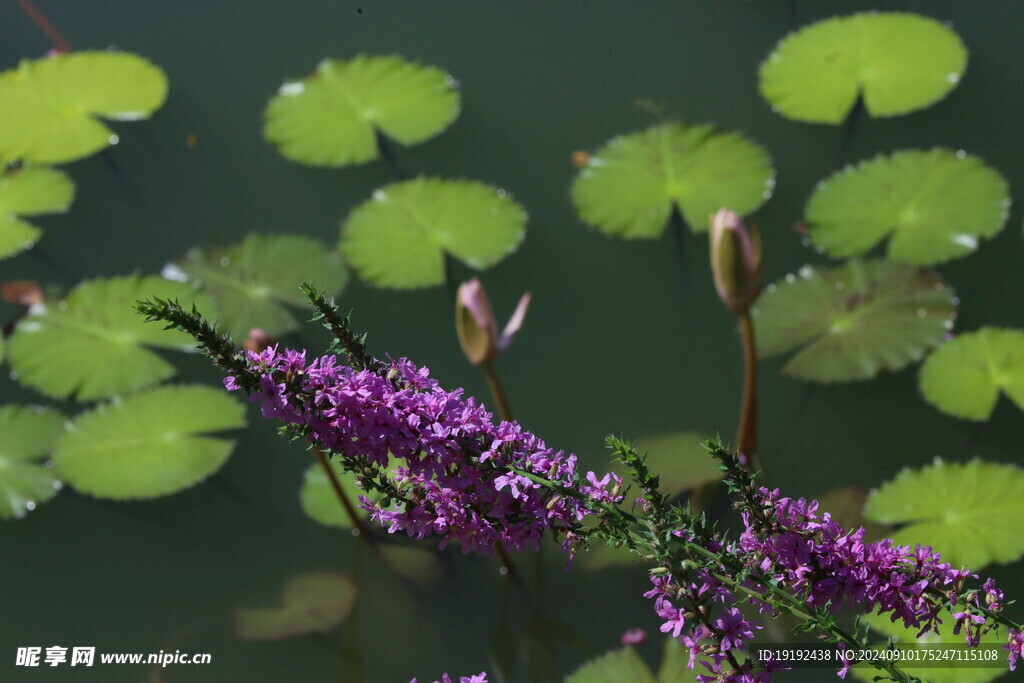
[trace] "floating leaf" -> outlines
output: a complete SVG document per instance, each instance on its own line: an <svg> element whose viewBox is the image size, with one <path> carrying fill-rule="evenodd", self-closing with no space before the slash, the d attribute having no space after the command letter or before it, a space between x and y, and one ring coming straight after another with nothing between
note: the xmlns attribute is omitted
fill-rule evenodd
<svg viewBox="0 0 1024 683"><path fill-rule="evenodd" d="M844 486L828 492L818 498L820 511L829 513L834 520L847 530L854 530L860 527L864 527L866 531L866 538L873 540L891 536L891 529L884 525L876 524L866 520L864 516L864 507L869 494L867 489L856 486Z"/></svg>
<svg viewBox="0 0 1024 683"><path fill-rule="evenodd" d="M263 641L283 639L313 633L327 632L339 624L351 610L357 593L357 585L344 574L327 572L299 575L289 580L285 586L281 607L238 609L235 614L235 632L237 637L244 640Z"/></svg>
<svg viewBox="0 0 1024 683"><path fill-rule="evenodd" d="M952 635L951 620L947 618L938 627L938 634L931 631L917 638L918 628L906 628L901 621L893 623L889 615L869 614L858 617L886 638L896 638L900 644L920 643L923 647L941 648L946 656L956 657L955 647L967 648L963 635ZM929 667L915 663L913 667L905 670L916 678L931 683L987 683L1007 673L1005 666L993 666L991 662L978 666L966 660L961 667L950 661L941 666ZM857 679L870 683L883 672L865 662L854 666L851 670ZM1001 647L1006 641L1006 631L991 631L981 637L980 645ZM1000 656L1000 662L1004 664L1004 657Z"/></svg>
<svg viewBox="0 0 1024 683"><path fill-rule="evenodd" d="M95 117L113 120L136 120L146 118L163 104L167 91L167 81L163 72L145 59L130 53L87 51L62 54L35 60L25 60L15 69L0 73L0 119L5 123L0 129L0 159L18 159L37 162L62 163L88 156L117 141L113 132Z"/></svg>
<svg viewBox="0 0 1024 683"><path fill-rule="evenodd" d="M931 354L921 368L919 379L921 390L926 400L941 411L960 418L981 421L989 419L994 411L1000 392L1004 393L1020 408L1024 411L1024 331L986 327L976 332L960 335Z"/></svg>
<svg viewBox="0 0 1024 683"><path fill-rule="evenodd" d="M300 502L303 510L310 518L324 525L345 528L351 528L354 524L339 499L323 467L317 462L310 466L305 473L303 485L300 490ZM368 495L356 483L353 475L342 468L338 459L334 459L330 462L343 491L354 505L359 505L359 495ZM357 509L358 516L365 520L368 516L365 510Z"/></svg>
<svg viewBox="0 0 1024 683"><path fill-rule="evenodd" d="M361 55L349 60L325 59L318 65L316 73L304 79L286 82L269 102L264 118L264 136L286 158L309 165L335 167L363 163L378 158L377 131L406 146L425 141L439 134L458 117L460 106L460 98L455 80L439 68L406 61L396 56L371 56Z"/></svg>
<svg viewBox="0 0 1024 683"><path fill-rule="evenodd" d="M819 185L806 206L806 218L810 236L816 245L835 257L863 255L889 235L888 256L894 260L922 265L933 265L972 253L982 238L990 238L1001 230L1009 214L1010 201L1008 185L1001 175L976 157L945 149L934 149L929 151L905 150L886 156L881 155L838 172Z"/></svg>
<svg viewBox="0 0 1024 683"><path fill-rule="evenodd" d="M413 180L390 184L375 191L373 197L355 208L346 219L341 232L340 248L355 272L374 286L397 289L413 289L443 284L445 280L445 254L449 255L478 270L492 266L517 249L525 234L526 213L522 206L509 197L504 190L474 181L418 178Z"/></svg>
<svg viewBox="0 0 1024 683"><path fill-rule="evenodd" d="M223 391L200 385L158 387L96 408L78 416L58 442L53 458L54 470L59 477L77 490L97 497L115 499L141 499L173 494L197 484L218 470L227 461L235 442L213 434L244 426L244 406Z"/></svg>
<svg viewBox="0 0 1024 683"><path fill-rule="evenodd" d="M949 463L937 458L932 465L918 470L905 469L894 479L873 492L867 502L865 516L879 523L905 525L891 536L896 543L929 545L942 554L944 561L978 570L991 562L1009 563L1024 555L1024 471L1014 465L990 463L975 459L967 463Z"/></svg>
<svg viewBox="0 0 1024 683"><path fill-rule="evenodd" d="M663 232L674 209L679 210L694 232L708 231L710 215L725 206L743 215L757 209L771 194L774 183L774 170L766 150L738 133L721 131L710 125L689 125L670 123L614 138L603 148L591 155L572 185L572 200L581 219L602 232L626 238L657 238Z"/></svg>
<svg viewBox="0 0 1024 683"><path fill-rule="evenodd" d="M799 349L783 368L784 373L804 380L823 383L868 379L882 370L895 371L921 358L927 349L939 343L952 326L955 315L954 293L935 272L881 260L853 261L834 268L802 268L799 275L788 275L783 281L769 286L752 311L755 322L760 356L769 357L794 349Z"/></svg>
<svg viewBox="0 0 1024 683"><path fill-rule="evenodd" d="M347 284L348 276L340 255L314 239L298 235L271 235L251 234L240 243L229 247L192 251L180 262L164 269L165 276L175 279L188 278L202 287L217 301L220 314L218 326L236 339L245 339L250 330L257 328L274 337L298 328L297 322L286 306L309 307L299 288L301 282L308 281L331 296L339 294Z"/></svg>
<svg viewBox="0 0 1024 683"><path fill-rule="evenodd" d="M823 20L805 27L783 39L764 62L760 71L760 91L776 112L788 118L806 122L840 124L861 96L868 114L874 117L896 116L927 107L941 99L955 87L966 69L967 50L955 32L933 19L908 13L872 12Z"/></svg>
<svg viewBox="0 0 1024 683"><path fill-rule="evenodd" d="M681 493L721 479L722 473L703 446L704 436L696 431L645 437L637 440L638 451L647 453L647 463L653 473L659 476L662 491L668 493Z"/></svg>
<svg viewBox="0 0 1024 683"><path fill-rule="evenodd" d="M386 564L400 577L419 584L425 584L434 582L441 578L442 570L435 548L426 548L404 545L381 544L378 548L381 557Z"/></svg>
<svg viewBox="0 0 1024 683"><path fill-rule="evenodd" d="M599 657L588 662L579 668L565 679L565 683L656 683L655 679L648 667L632 647L626 647L603 654Z"/></svg>
<svg viewBox="0 0 1024 683"><path fill-rule="evenodd" d="M19 217L64 212L70 207L74 194L74 185L68 176L61 171L43 167L26 166L9 170L0 178L0 259L8 257L33 245L40 238L41 230Z"/></svg>
<svg viewBox="0 0 1024 683"><path fill-rule="evenodd" d="M696 683L698 674L707 673L708 669L701 666L702 660L698 660L693 669L689 668L690 656L689 649L682 644L677 638L664 638L665 645L662 663L657 675L657 683Z"/></svg>
<svg viewBox="0 0 1024 683"><path fill-rule="evenodd" d="M28 316L19 321L9 341L8 357L11 368L17 373L19 381L51 397L88 401L142 388L174 375L175 367L146 347L157 347L185 351L195 349L194 339L182 332L163 329L161 325L146 322L133 308L136 301L156 297L179 300L186 308L194 304L207 313L213 309L208 297L189 285L166 280L160 277L133 275L85 281L74 289L65 300L34 307Z"/></svg>
<svg viewBox="0 0 1024 683"><path fill-rule="evenodd" d="M52 498L60 488L60 484L48 468L38 461L49 454L61 430L64 417L59 413L28 406L8 405L0 407L0 508L0 519L20 518L37 505Z"/></svg>

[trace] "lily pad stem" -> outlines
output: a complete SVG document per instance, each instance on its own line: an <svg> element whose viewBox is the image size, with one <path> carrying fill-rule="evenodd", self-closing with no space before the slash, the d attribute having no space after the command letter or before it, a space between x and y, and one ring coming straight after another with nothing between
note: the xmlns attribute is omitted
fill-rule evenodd
<svg viewBox="0 0 1024 683"><path fill-rule="evenodd" d="M498 374L494 366L494 360L488 360L481 363L480 366L483 370L487 380L490 391L494 399L498 413L503 420L508 421L512 421L513 417Z"/></svg>
<svg viewBox="0 0 1024 683"><path fill-rule="evenodd" d="M739 425L736 440L738 452L746 456L748 467L753 471L759 471L755 464L755 455L757 447L757 356L755 335L749 309L745 309L737 315L743 349L744 367L744 383Z"/></svg>

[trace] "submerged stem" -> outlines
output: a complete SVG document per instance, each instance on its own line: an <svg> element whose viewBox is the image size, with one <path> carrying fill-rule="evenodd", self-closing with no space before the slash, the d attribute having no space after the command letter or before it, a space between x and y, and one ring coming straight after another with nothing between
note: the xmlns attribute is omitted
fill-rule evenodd
<svg viewBox="0 0 1024 683"><path fill-rule="evenodd" d="M339 501L345 510L353 526L359 531L361 535L369 540L373 538L372 531L358 514L357 510L343 489L326 453L319 446L312 446L317 459L325 473L329 482Z"/></svg>

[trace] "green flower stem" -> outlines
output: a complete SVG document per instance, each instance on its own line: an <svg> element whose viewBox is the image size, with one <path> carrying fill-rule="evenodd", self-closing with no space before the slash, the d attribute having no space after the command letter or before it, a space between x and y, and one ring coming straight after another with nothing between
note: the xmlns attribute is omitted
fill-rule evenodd
<svg viewBox="0 0 1024 683"><path fill-rule="evenodd" d="M480 364L486 377L490 391L495 401L498 413L503 420L508 421L513 421L512 413L510 408L499 376L494 366L494 360L487 360Z"/></svg>
<svg viewBox="0 0 1024 683"><path fill-rule="evenodd" d="M738 451L748 457L750 471L758 471L755 463L757 444L757 388L758 366L755 335L749 309L745 309L737 315L743 349L744 367L744 384L739 425L736 439Z"/></svg>
<svg viewBox="0 0 1024 683"><path fill-rule="evenodd" d="M318 461L325 473L329 482L339 501L345 510L351 523L360 533L362 537L372 541L375 537L372 531L358 514L357 510L343 489L331 465L329 458L323 450L317 446L313 446L313 450Z"/></svg>

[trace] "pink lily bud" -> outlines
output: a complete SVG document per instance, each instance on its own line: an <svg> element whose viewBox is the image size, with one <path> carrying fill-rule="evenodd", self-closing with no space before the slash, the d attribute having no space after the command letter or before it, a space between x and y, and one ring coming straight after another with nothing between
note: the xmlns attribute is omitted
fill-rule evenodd
<svg viewBox="0 0 1024 683"><path fill-rule="evenodd" d="M456 309L456 329L461 347L468 360L474 364L489 363L507 348L523 323L531 297L530 293L524 294L502 332L498 333L497 322L487 293L479 279L475 278L461 284L457 292Z"/></svg>
<svg viewBox="0 0 1024 683"><path fill-rule="evenodd" d="M722 208L711 218L710 239L710 255L715 287L721 300L729 309L738 314L744 312L754 303L761 291L761 245L759 233L754 225L746 226L736 212Z"/></svg>

